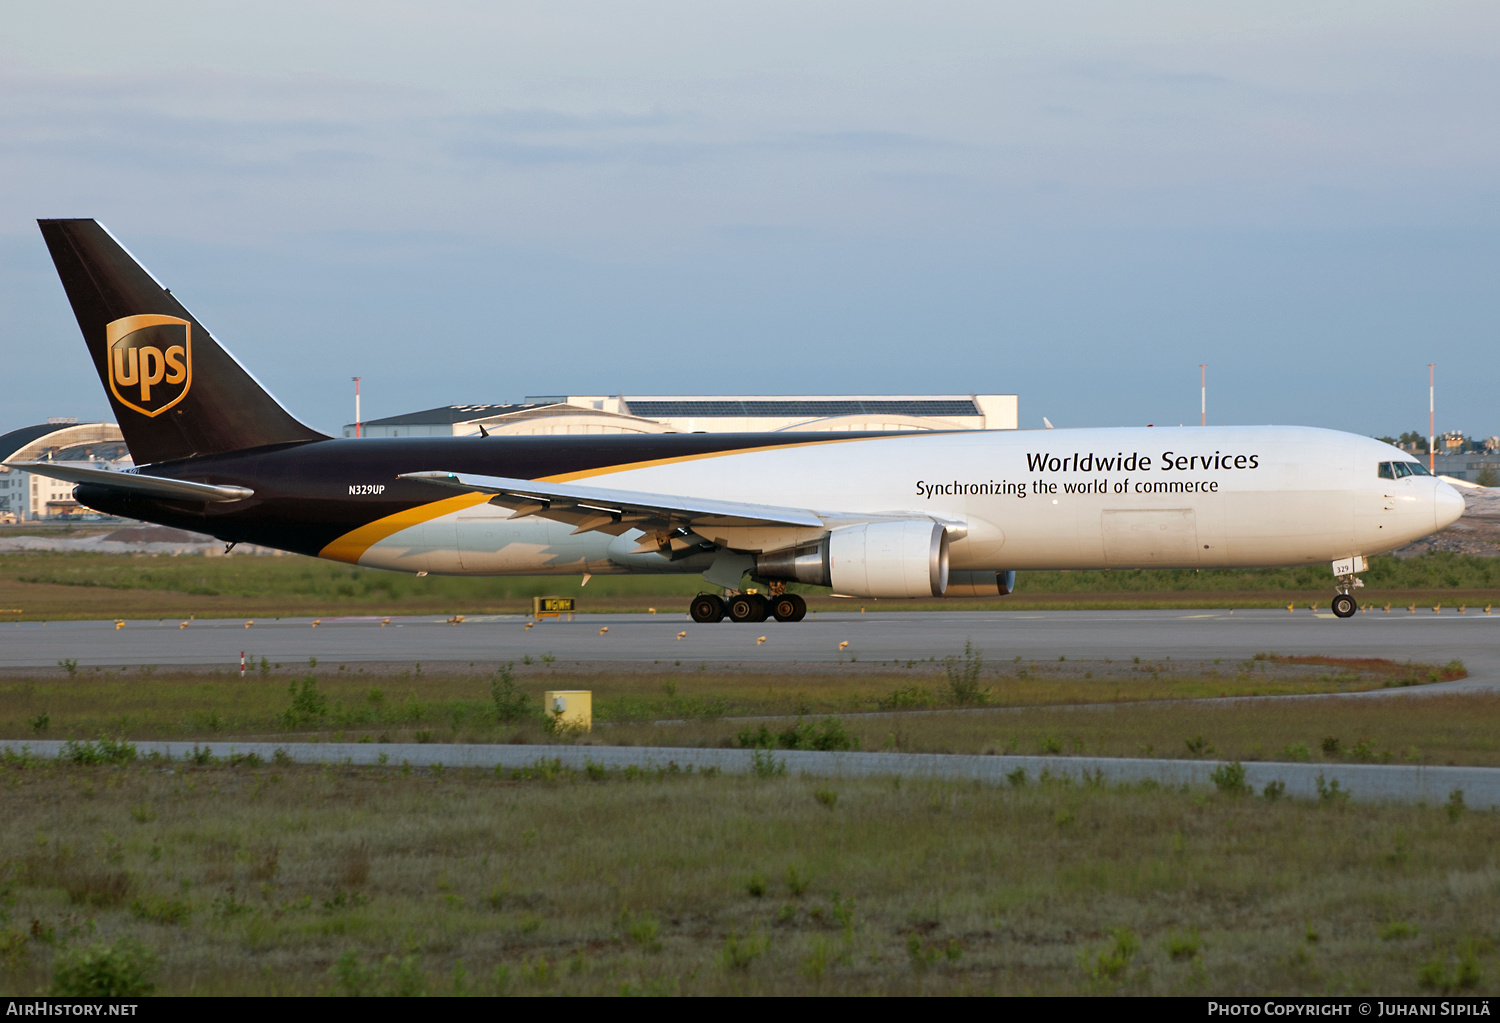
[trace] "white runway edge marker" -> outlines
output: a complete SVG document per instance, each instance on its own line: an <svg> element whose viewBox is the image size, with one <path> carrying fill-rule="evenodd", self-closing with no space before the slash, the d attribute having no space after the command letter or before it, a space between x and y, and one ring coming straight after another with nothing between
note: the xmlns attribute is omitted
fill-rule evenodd
<svg viewBox="0 0 1500 1023"><path fill-rule="evenodd" d="M753 774L755 751L664 747L557 746L352 743L134 742L138 757L163 756L181 762L206 746L217 759L253 753L269 764L279 751L294 763L316 765L444 767L448 768L517 769L552 760L579 771L592 764L608 769L716 768L728 774ZM1212 773L1225 762L1122 758L776 751L769 754L791 773L814 777L923 777L973 781L1009 787L1017 771L1025 771L1025 784L1035 784L1045 775L1085 783L1096 780L1112 785L1150 782L1172 787L1213 788ZM1464 804L1472 809L1500 809L1500 768L1433 766L1243 762L1245 784L1258 796L1272 782L1282 782L1285 797L1308 800L1320 799L1320 786L1357 802L1446 804L1454 791L1462 791ZM0 740L0 750L50 759L61 757L66 742L54 740Z"/></svg>

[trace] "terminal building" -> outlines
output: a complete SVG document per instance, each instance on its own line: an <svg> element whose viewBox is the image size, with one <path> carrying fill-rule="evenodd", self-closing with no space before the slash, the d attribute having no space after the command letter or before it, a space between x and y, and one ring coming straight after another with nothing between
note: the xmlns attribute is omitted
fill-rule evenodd
<svg viewBox="0 0 1500 1023"><path fill-rule="evenodd" d="M866 431L926 431L972 429L1017 429L1018 397L1012 394L933 395L657 396L530 396L515 404L454 405L345 425L344 437L462 436L483 433L490 435Z"/></svg>
<svg viewBox="0 0 1500 1023"><path fill-rule="evenodd" d="M1435 451L1432 457L1434 471L1438 475L1468 482L1482 482L1486 479L1500 478L1500 435L1481 438L1470 438L1462 430L1446 431L1435 439ZM1428 458L1425 442L1412 442L1409 438L1415 435L1407 434L1397 446L1411 453L1425 463Z"/></svg>
<svg viewBox="0 0 1500 1023"><path fill-rule="evenodd" d="M69 517L90 512L78 504L72 495L75 484L10 468L2 463L16 461L50 461L70 463L88 467L117 470L133 465L119 427L112 423L80 423L74 417L52 417L45 423L0 434L0 521L32 521Z"/></svg>
<svg viewBox="0 0 1500 1023"><path fill-rule="evenodd" d="M1500 478L1500 451L1490 450L1488 451L1457 453L1438 453L1434 459L1436 474L1470 482L1482 482L1486 473ZM1425 456L1417 455L1419 459L1425 461Z"/></svg>
<svg viewBox="0 0 1500 1023"><path fill-rule="evenodd" d="M1500 437L1493 436L1481 439L1471 439L1461 431L1445 432L1436 445L1435 468L1438 474L1469 482L1480 482L1500 476Z"/></svg>

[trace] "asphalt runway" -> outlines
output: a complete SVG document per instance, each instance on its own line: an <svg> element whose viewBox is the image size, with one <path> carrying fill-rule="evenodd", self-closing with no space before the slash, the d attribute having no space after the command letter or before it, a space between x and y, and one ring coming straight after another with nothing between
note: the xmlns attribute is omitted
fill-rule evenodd
<svg viewBox="0 0 1500 1023"><path fill-rule="evenodd" d="M532 625L522 616L474 616L455 626L442 617L347 618L259 620L247 628L245 620L157 621L72 621L0 623L0 668L55 667L61 659L76 660L79 666L172 665L237 666L241 650L282 664L315 658L326 664L490 662L554 655L560 664L661 661L755 663L922 660L959 654L971 639L989 661L1123 658L1244 659L1259 652L1381 658L1437 664L1464 660L1471 678L1441 689L1500 687L1500 616L1448 608L1437 614L1428 607L1411 614L1404 608L1386 614L1378 610L1341 621L1326 613L1271 611L844 612L823 614L796 624L779 623L698 625L681 614L578 615L574 621L546 620Z"/></svg>

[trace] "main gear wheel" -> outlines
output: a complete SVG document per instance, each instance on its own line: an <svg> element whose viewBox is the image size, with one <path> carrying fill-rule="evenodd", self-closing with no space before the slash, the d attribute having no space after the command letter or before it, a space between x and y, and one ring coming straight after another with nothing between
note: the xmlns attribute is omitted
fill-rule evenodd
<svg viewBox="0 0 1500 1023"><path fill-rule="evenodd" d="M716 623L722 621L726 612L724 601L715 594L698 594L693 600L690 606L690 615L695 622L702 623Z"/></svg>
<svg viewBox="0 0 1500 1023"><path fill-rule="evenodd" d="M800 621L805 617L807 610L806 601L798 594L783 594L772 599L770 607L771 614L780 622L795 622Z"/></svg>

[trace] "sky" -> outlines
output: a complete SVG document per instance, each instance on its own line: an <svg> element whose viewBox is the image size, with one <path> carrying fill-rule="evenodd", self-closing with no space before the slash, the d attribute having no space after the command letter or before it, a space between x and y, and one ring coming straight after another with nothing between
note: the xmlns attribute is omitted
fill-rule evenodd
<svg viewBox="0 0 1500 1023"><path fill-rule="evenodd" d="M1209 422L1314 424L1379 435L1426 429L1427 363L1437 363L1438 428L1500 434L1495 352L1500 320L1500 6L1490 2L941 2L381 2L0 2L0 380L0 431L62 415L104 419L108 408L35 225L36 217L97 217L302 420L334 434L353 417L351 376L362 376L366 419L452 403L511 401L538 394L1019 393L1022 427L1197 423L1200 364L1208 364Z"/></svg>

